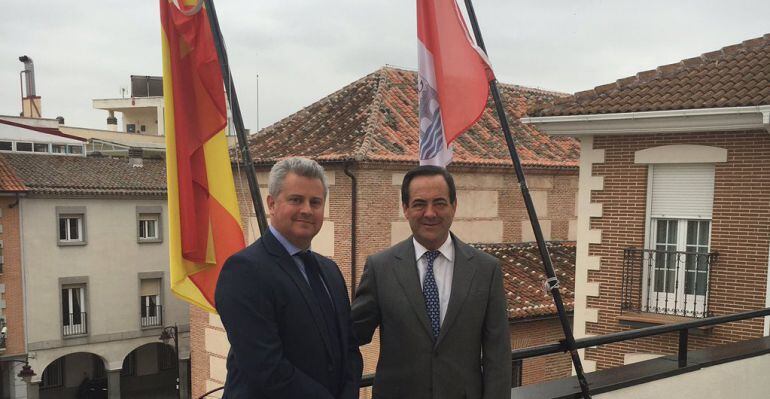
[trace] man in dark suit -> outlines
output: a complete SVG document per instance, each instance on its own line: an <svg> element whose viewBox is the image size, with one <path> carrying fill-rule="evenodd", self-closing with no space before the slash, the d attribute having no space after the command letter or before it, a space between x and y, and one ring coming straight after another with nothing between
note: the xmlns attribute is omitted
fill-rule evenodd
<svg viewBox="0 0 770 399"><path fill-rule="evenodd" d="M373 398L424 399L510 399L511 381L511 354L506 302L499 263L495 258L465 244L449 231L457 205L456 192L453 178L445 169L433 166L421 166L405 174L402 186L402 207L413 234L410 238L368 258L352 308L355 332L361 344L369 343L376 328L380 326L380 351L373 389Z"/></svg>
<svg viewBox="0 0 770 399"><path fill-rule="evenodd" d="M267 202L271 217L270 230L250 246L230 257L224 265L218 280L215 297L217 310L225 327L231 348L227 361L228 372L224 394L224 398L245 399L349 399L358 398L358 388L361 372L361 356L352 334L349 301L344 280L335 262L309 250L311 242L323 225L324 205L328 190L322 167L314 161L302 158L288 158L277 163L270 172Z"/></svg>

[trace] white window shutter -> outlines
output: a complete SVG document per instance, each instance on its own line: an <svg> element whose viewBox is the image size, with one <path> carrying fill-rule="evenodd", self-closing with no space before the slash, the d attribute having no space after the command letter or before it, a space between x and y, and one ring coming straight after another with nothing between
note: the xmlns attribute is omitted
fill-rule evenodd
<svg viewBox="0 0 770 399"><path fill-rule="evenodd" d="M652 174L651 217L656 218L701 219L711 219L713 206L715 169L713 164L656 164L651 166L650 170Z"/></svg>

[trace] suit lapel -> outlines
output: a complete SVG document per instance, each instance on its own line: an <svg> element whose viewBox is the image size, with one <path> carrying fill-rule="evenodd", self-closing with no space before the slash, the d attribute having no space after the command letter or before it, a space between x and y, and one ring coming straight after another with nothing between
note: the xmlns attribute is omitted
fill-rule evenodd
<svg viewBox="0 0 770 399"><path fill-rule="evenodd" d="M399 248L395 251L395 260L393 270L402 289L406 297L412 308L429 337L432 337L432 330L427 315L426 307L419 279L419 275L415 258L415 249L411 238L410 238L398 244Z"/></svg>
<svg viewBox="0 0 770 399"><path fill-rule="evenodd" d="M326 329L320 307L307 281L290 255L275 237L269 231L262 237L265 247L269 253L275 257L277 262L283 271L287 273L298 289L306 303L315 323L324 343L328 355L332 358L330 338Z"/></svg>
<svg viewBox="0 0 770 399"><path fill-rule="evenodd" d="M455 250L455 254L451 293L446 313L441 326L439 337L435 345L438 346L451 328L455 321L468 295L476 269L471 262L473 255L468 246L452 234Z"/></svg>

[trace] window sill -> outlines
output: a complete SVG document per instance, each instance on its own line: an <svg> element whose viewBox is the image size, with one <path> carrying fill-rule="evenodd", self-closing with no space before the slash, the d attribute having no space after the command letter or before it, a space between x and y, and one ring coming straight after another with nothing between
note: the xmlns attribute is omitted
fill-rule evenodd
<svg viewBox="0 0 770 399"><path fill-rule="evenodd" d="M69 246L83 246L87 245L87 242L83 241L57 241L58 246L62 247Z"/></svg>
<svg viewBox="0 0 770 399"><path fill-rule="evenodd" d="M151 326L141 326L140 329L143 330L150 330L157 329L161 329L164 327L161 325L153 325Z"/></svg>
<svg viewBox="0 0 770 399"><path fill-rule="evenodd" d="M61 337L65 340L81 338L88 337L89 335L88 333L85 333L81 334L76 334L68 335L64 335Z"/></svg>
<svg viewBox="0 0 770 399"><path fill-rule="evenodd" d="M161 243L164 241L161 239L142 239L140 238L136 241L140 244L154 244Z"/></svg>
<svg viewBox="0 0 770 399"><path fill-rule="evenodd" d="M660 325L672 324L689 321L699 320L699 318L686 317L673 315L642 312L625 312L618 316L618 320L619 324L629 326L633 328L639 328ZM690 331L698 331L701 333L705 333L712 330L714 326L706 326L693 329Z"/></svg>

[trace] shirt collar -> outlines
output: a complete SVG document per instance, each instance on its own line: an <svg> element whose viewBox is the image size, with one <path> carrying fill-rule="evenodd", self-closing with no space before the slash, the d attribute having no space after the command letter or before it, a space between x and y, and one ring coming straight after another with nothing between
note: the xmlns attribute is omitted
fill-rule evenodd
<svg viewBox="0 0 770 399"><path fill-rule="evenodd" d="M292 257L303 250L294 245L289 241L271 225L269 225L269 230L281 244ZM307 249L310 250L310 248Z"/></svg>
<svg viewBox="0 0 770 399"><path fill-rule="evenodd" d="M454 247L452 237L450 233L447 238L445 242L437 249L445 258L452 262L454 257ZM429 250L423 246L413 237L413 243L415 248L415 252L416 260L419 260Z"/></svg>

